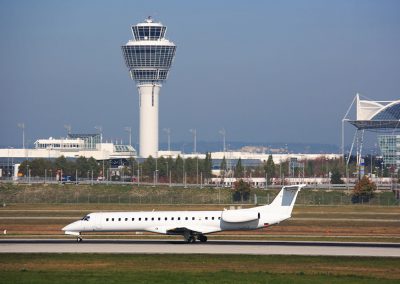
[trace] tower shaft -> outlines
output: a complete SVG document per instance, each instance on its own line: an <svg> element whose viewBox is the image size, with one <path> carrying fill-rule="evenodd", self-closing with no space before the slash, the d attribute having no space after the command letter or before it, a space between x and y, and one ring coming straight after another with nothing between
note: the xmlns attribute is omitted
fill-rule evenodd
<svg viewBox="0 0 400 284"><path fill-rule="evenodd" d="M140 157L146 157L150 156L154 157L158 157L158 115L159 95L161 84L149 83L147 84L142 84L138 85L139 98L140 118Z"/></svg>

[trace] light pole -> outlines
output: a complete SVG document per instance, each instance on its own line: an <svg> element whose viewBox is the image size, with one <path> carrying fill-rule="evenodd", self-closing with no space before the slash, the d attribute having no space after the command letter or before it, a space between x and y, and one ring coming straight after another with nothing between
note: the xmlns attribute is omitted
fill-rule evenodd
<svg viewBox="0 0 400 284"><path fill-rule="evenodd" d="M72 129L71 125L67 124L65 124L64 127L67 131L67 134L71 134Z"/></svg>
<svg viewBox="0 0 400 284"><path fill-rule="evenodd" d="M168 141L168 149L169 153L171 151L170 148L170 136L171 132L170 128L164 128L163 131L166 132Z"/></svg>
<svg viewBox="0 0 400 284"><path fill-rule="evenodd" d="M223 139L223 152L226 152L226 139L225 141L226 137L226 132L224 128L220 130L219 133L220 134L222 135Z"/></svg>
<svg viewBox="0 0 400 284"><path fill-rule="evenodd" d="M22 129L22 144L24 150L25 148L25 124L23 123L18 123L17 126Z"/></svg>
<svg viewBox="0 0 400 284"><path fill-rule="evenodd" d="M10 155L9 150L10 152L9 148L9 146L7 152L8 152L7 157L7 170L6 174L8 178L10 175L10 166L9 161Z"/></svg>
<svg viewBox="0 0 400 284"><path fill-rule="evenodd" d="M131 147L132 143L131 145L132 141L132 128L130 127L126 127L123 129L129 133L129 144Z"/></svg>
<svg viewBox="0 0 400 284"><path fill-rule="evenodd" d="M167 168L166 172L166 176L168 179L169 175L169 165L168 161L165 162L166 166L166 170Z"/></svg>
<svg viewBox="0 0 400 284"><path fill-rule="evenodd" d="M194 142L193 153L197 153L197 130L195 129L191 129L189 130L193 135Z"/></svg>

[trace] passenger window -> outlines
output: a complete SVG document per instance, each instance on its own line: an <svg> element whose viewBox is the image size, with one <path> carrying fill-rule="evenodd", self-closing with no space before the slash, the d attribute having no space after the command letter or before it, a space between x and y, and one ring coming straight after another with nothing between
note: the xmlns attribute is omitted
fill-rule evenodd
<svg viewBox="0 0 400 284"><path fill-rule="evenodd" d="M188 217L185 217L185 220L188 220Z"/></svg>
<svg viewBox="0 0 400 284"><path fill-rule="evenodd" d="M218 220L222 219L220 218L222 217L218 217Z"/></svg>
<svg viewBox="0 0 400 284"><path fill-rule="evenodd" d="M141 221L141 218L138 218L138 221Z"/></svg>
<svg viewBox="0 0 400 284"><path fill-rule="evenodd" d="M178 220L180 220L180 217L178 217Z"/></svg>
<svg viewBox="0 0 400 284"><path fill-rule="evenodd" d="M132 221L134 221L134 218L132 218Z"/></svg>
<svg viewBox="0 0 400 284"><path fill-rule="evenodd" d="M114 218L112 218L112 221L114 221Z"/></svg>
<svg viewBox="0 0 400 284"><path fill-rule="evenodd" d="M167 220L167 217L165 217L165 220Z"/></svg>
<svg viewBox="0 0 400 284"><path fill-rule="evenodd" d="M208 217L205 217L205 220L208 220Z"/></svg>
<svg viewBox="0 0 400 284"><path fill-rule="evenodd" d="M171 220L174 220L174 217L171 217Z"/></svg>
<svg viewBox="0 0 400 284"><path fill-rule="evenodd" d="M118 221L121 221L121 218L118 218Z"/></svg>
<svg viewBox="0 0 400 284"><path fill-rule="evenodd" d="M106 218L106 221L109 221L109 218Z"/></svg>
<svg viewBox="0 0 400 284"><path fill-rule="evenodd" d="M159 216L158 218L159 222L161 219Z"/></svg>
<svg viewBox="0 0 400 284"><path fill-rule="evenodd" d="M154 221L154 217L152 217L151 220Z"/></svg>
<svg viewBox="0 0 400 284"><path fill-rule="evenodd" d="M146 217L145 220L146 221L149 219Z"/></svg>
<svg viewBox="0 0 400 284"><path fill-rule="evenodd" d="M195 217L192 217L192 220L195 220Z"/></svg>
<svg viewBox="0 0 400 284"><path fill-rule="evenodd" d="M212 220L214 220L214 217L212 217Z"/></svg>
<svg viewBox="0 0 400 284"><path fill-rule="evenodd" d="M125 221L128 221L128 218L125 218Z"/></svg>

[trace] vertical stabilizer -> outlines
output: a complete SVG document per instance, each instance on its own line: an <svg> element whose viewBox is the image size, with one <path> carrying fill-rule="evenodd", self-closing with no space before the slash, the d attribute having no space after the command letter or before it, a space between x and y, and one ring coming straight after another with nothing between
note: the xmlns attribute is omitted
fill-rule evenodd
<svg viewBox="0 0 400 284"><path fill-rule="evenodd" d="M302 188L307 186L303 184L303 185L284 186L278 194L270 205L266 205L265 208L266 207L273 212L285 217L285 218L289 218L293 209L298 193L301 189Z"/></svg>

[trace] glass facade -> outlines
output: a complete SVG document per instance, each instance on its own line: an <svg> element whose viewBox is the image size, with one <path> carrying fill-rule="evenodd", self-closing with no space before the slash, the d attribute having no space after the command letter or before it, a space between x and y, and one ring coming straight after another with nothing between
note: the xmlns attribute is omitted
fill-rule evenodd
<svg viewBox="0 0 400 284"><path fill-rule="evenodd" d="M128 145L114 145L114 151L119 153L122 152L133 152L135 156L136 155L136 151L135 150L132 146Z"/></svg>
<svg viewBox="0 0 400 284"><path fill-rule="evenodd" d="M394 166L398 168L400 164L400 135L379 135L378 138L379 145L383 159L384 165L387 166Z"/></svg>
<svg viewBox="0 0 400 284"><path fill-rule="evenodd" d="M96 145L100 143L101 143L101 135L99 134L68 134L68 138L72 139L76 139L78 138L84 140L84 149L96 149Z"/></svg>
<svg viewBox="0 0 400 284"><path fill-rule="evenodd" d="M162 26L133 26L132 29L134 36L135 40L158 40L163 39L165 35L166 27Z"/></svg>
<svg viewBox="0 0 400 284"><path fill-rule="evenodd" d="M147 80L151 81L156 80L164 80L167 78L168 70L131 70L131 73L132 79L137 80Z"/></svg>
<svg viewBox="0 0 400 284"><path fill-rule="evenodd" d="M400 103L398 103L386 108L377 114L371 119L373 120L400 120Z"/></svg>
<svg viewBox="0 0 400 284"><path fill-rule="evenodd" d="M172 63L173 58L175 54L176 46L154 46L148 45L144 46L138 45L128 45L126 46L122 46L122 49L125 60L126 66L131 69L144 68L148 67L153 68L160 68L169 69Z"/></svg>

